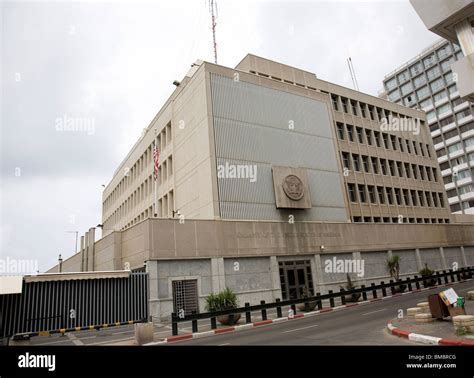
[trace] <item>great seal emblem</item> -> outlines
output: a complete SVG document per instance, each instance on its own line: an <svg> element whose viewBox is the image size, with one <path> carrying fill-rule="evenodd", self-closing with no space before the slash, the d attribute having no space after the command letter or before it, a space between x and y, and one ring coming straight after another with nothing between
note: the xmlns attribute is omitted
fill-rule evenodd
<svg viewBox="0 0 474 378"><path fill-rule="evenodd" d="M296 175L291 174L286 176L283 180L282 186L285 193L287 197L293 200L297 201L303 198L304 194L304 186L302 180Z"/></svg>

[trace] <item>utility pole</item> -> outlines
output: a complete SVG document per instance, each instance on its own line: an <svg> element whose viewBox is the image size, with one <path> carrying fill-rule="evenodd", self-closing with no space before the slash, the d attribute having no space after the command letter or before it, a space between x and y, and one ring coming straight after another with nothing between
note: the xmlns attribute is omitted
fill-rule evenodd
<svg viewBox="0 0 474 378"><path fill-rule="evenodd" d="M79 231L64 231L67 233L74 233L76 234L75 243L75 249L74 254L77 253L78 249L78 235Z"/></svg>
<svg viewBox="0 0 474 378"><path fill-rule="evenodd" d="M210 0L209 5L209 10L211 14L212 25L213 41L214 59L216 65L217 63L217 54L216 33L216 21L218 13L217 8L217 1L213 0Z"/></svg>

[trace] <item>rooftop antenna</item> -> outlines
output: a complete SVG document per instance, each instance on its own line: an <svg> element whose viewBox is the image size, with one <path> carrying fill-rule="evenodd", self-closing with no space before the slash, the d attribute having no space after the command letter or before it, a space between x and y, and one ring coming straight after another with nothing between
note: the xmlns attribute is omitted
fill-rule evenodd
<svg viewBox="0 0 474 378"><path fill-rule="evenodd" d="M351 57L349 55L349 57L347 60L347 61L349 68L353 84L355 90L359 91L358 83L356 77L355 71L353 66Z"/></svg>
<svg viewBox="0 0 474 378"><path fill-rule="evenodd" d="M218 16L217 1L213 0L209 0L209 11L211 14L212 27L213 39L214 60L215 64L217 64L217 54L216 33L216 20Z"/></svg>

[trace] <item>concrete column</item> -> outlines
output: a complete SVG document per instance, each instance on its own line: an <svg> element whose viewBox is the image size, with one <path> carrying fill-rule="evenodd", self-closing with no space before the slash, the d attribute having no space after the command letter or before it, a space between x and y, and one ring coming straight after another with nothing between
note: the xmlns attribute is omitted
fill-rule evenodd
<svg viewBox="0 0 474 378"><path fill-rule="evenodd" d="M89 250L88 257L89 255L88 266L88 270L90 271L94 271L95 269L95 250L94 246L95 242L95 228L90 228L88 232L89 234Z"/></svg>
<svg viewBox="0 0 474 378"><path fill-rule="evenodd" d="M88 264L89 258L89 234L87 231L85 234L85 248L84 253L85 257L84 262L84 267L83 271L88 271L89 269L89 262Z"/></svg>
<svg viewBox="0 0 474 378"><path fill-rule="evenodd" d="M211 269L212 291L215 293L225 289L225 279L224 258L211 258Z"/></svg>
<svg viewBox="0 0 474 378"><path fill-rule="evenodd" d="M444 269L449 269L448 266L445 256L443 247L440 247L439 249L442 262L443 268Z"/></svg>
<svg viewBox="0 0 474 378"><path fill-rule="evenodd" d="M148 274L149 280L149 313L152 318L152 320L159 321L160 317L160 310L161 312L160 304L158 286L158 261L154 260L149 260L151 261L147 261L146 270Z"/></svg>
<svg viewBox="0 0 474 378"><path fill-rule="evenodd" d="M458 41L464 55L465 56L469 55L474 53L474 34L472 28L469 21L466 19L453 26L457 35Z"/></svg>
<svg viewBox="0 0 474 378"><path fill-rule="evenodd" d="M463 246L460 246L461 254L462 254L462 258L464 266L465 267L469 266L468 265L468 264L464 248Z"/></svg>
<svg viewBox="0 0 474 378"><path fill-rule="evenodd" d="M271 273L272 287L273 299L275 300L278 298L282 299L281 286L278 261L276 256L270 256L270 265Z"/></svg>
<svg viewBox="0 0 474 378"><path fill-rule="evenodd" d="M420 251L418 248L414 251L416 252L416 257L418 268L417 270L419 271L419 270L423 269L424 265L423 265L421 257Z"/></svg>
<svg viewBox="0 0 474 378"><path fill-rule="evenodd" d="M314 255L312 259L310 260L311 266L311 270L313 278L314 288L316 292L318 292L322 293L322 291L324 287L324 279L321 260L321 256L319 253Z"/></svg>
<svg viewBox="0 0 474 378"><path fill-rule="evenodd" d="M85 251L84 248L85 248L84 241L84 236L81 236L80 240L80 244L81 262L80 270L81 272L85 271L84 266Z"/></svg>

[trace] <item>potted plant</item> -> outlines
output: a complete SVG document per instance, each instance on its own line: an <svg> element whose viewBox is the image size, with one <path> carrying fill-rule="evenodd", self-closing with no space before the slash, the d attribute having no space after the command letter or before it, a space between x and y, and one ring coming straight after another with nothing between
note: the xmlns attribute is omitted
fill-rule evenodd
<svg viewBox="0 0 474 378"><path fill-rule="evenodd" d="M222 291L218 293L211 293L206 299L206 311L210 312L214 312L227 310L239 307L238 306L238 301L236 295L231 289L227 288ZM236 313L238 314L233 314L217 316L217 320L223 325L233 325L237 323L241 317L241 313Z"/></svg>
<svg viewBox="0 0 474 378"><path fill-rule="evenodd" d="M435 285L436 284L436 280L434 277L430 277L434 274L434 271L429 268L427 264L428 263L425 263L425 267L419 271L419 272L422 277L422 278L429 277L431 278L424 280L423 281L425 287L430 287Z"/></svg>
<svg viewBox="0 0 474 378"><path fill-rule="evenodd" d="M297 306L298 310L303 311L313 311L315 308L317 304L317 301L310 301L312 302L308 302L308 307L306 307L306 303L299 303ZM305 287L302 292L302 294L301 298L308 298L310 297L310 293L307 287Z"/></svg>
<svg viewBox="0 0 474 378"><path fill-rule="evenodd" d="M339 287L347 291L353 290L357 288L357 286L353 285L350 277L348 273L347 272L346 278L347 276L347 283L345 287L341 286ZM345 302L356 302L360 299L361 295L360 291L359 293L354 293L349 296L345 295Z"/></svg>
<svg viewBox="0 0 474 378"><path fill-rule="evenodd" d="M387 268L391 277L395 279L396 282L400 281L399 275L400 271L400 257L397 255L393 255L392 257L387 260ZM400 293L405 291L407 286L404 284L400 284L394 287L394 292L396 293Z"/></svg>

